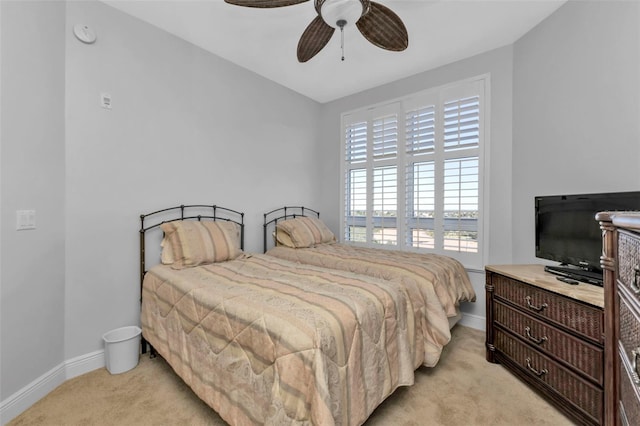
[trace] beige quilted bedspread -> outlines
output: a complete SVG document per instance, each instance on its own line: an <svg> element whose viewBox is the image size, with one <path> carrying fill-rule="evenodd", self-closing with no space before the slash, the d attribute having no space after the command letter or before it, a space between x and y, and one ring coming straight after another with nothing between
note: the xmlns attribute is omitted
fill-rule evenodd
<svg viewBox="0 0 640 426"><path fill-rule="evenodd" d="M272 256L252 255L230 261L180 270L158 265L147 272L143 286L142 321L143 334L196 394L232 425L284 424L361 425L376 407L399 386L414 384L414 371L422 362L423 333L415 322L414 313L423 309L419 295L393 283L347 272L296 264Z"/></svg>
<svg viewBox="0 0 640 426"><path fill-rule="evenodd" d="M435 366L439 359L443 348L451 339L448 317L455 317L460 302L475 301L476 296L465 269L460 262L447 256L361 247L345 244L322 244L309 248L292 248L281 246L270 249L266 254L299 263L352 272L392 281L422 294L424 309L420 318L424 323L421 328L425 334L425 355L423 363L426 366Z"/></svg>

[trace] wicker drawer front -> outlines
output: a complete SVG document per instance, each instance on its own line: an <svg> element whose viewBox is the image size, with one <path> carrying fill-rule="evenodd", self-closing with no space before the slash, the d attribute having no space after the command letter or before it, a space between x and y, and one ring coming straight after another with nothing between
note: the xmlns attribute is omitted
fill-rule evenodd
<svg viewBox="0 0 640 426"><path fill-rule="evenodd" d="M567 364L580 371L600 385L603 385L603 361L604 353L603 349L561 331L518 311L507 305L496 301L495 306L495 321L503 327L507 328L547 354L560 359Z"/></svg>
<svg viewBox="0 0 640 426"><path fill-rule="evenodd" d="M625 362L621 362L620 369L620 416L622 424L633 425L640 425L640 392L638 386L634 384L629 370L630 366Z"/></svg>
<svg viewBox="0 0 640 426"><path fill-rule="evenodd" d="M640 236L620 230L618 240L618 278L622 285L628 289L639 302L640 300Z"/></svg>
<svg viewBox="0 0 640 426"><path fill-rule="evenodd" d="M548 319L564 326L568 329L584 336L599 344L603 344L604 319L602 310L588 305L581 304L576 301L511 279L500 275L494 275L492 281L495 296L501 298L521 307L526 312L534 316Z"/></svg>
<svg viewBox="0 0 640 426"><path fill-rule="evenodd" d="M633 362L634 357L638 357L639 370L640 368L640 318L638 318L638 314L630 307L624 297L619 297L620 319L619 340L629 363Z"/></svg>
<svg viewBox="0 0 640 426"><path fill-rule="evenodd" d="M496 349L518 364L524 372L534 380L540 381L553 389L598 422L601 417L603 409L603 391L597 387L583 380L578 376L546 356L499 329L496 329L495 343Z"/></svg>

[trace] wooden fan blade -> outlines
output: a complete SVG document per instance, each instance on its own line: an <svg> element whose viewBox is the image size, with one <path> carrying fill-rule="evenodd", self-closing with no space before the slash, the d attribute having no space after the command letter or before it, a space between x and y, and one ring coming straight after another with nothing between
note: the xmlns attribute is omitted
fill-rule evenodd
<svg viewBox="0 0 640 426"><path fill-rule="evenodd" d="M328 42L336 29L325 23L321 17L317 16L309 25L305 30L299 41L297 49L297 55L299 62L306 62L316 55Z"/></svg>
<svg viewBox="0 0 640 426"><path fill-rule="evenodd" d="M386 7L378 3L370 2L370 8L369 12L363 15L355 24L365 38L373 44L384 49L394 51L400 51L405 50L408 46L408 33L402 21L396 14Z"/></svg>
<svg viewBox="0 0 640 426"><path fill-rule="evenodd" d="M224 0L226 3L239 6L258 8L272 8L281 7L299 4L309 0Z"/></svg>

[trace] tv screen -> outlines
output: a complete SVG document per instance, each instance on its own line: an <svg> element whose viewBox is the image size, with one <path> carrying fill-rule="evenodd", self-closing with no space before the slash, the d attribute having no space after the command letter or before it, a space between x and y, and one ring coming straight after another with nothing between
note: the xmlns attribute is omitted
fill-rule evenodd
<svg viewBox="0 0 640 426"><path fill-rule="evenodd" d="M619 192L613 193L540 196L535 197L535 245L536 257L550 260L575 267L583 270L601 273L600 258L602 251L602 234L598 223L595 219L596 213L603 211L621 211L640 210L640 192Z"/></svg>

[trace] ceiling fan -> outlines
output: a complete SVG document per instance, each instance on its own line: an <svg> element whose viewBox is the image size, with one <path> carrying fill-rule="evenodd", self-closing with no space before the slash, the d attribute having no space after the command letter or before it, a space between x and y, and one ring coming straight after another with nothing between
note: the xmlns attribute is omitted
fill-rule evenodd
<svg viewBox="0 0 640 426"><path fill-rule="evenodd" d="M314 0L314 5L318 15L307 27L300 38L297 49L297 55L299 62L306 62L315 56L330 40L336 28L340 28L343 38L345 25L354 24L368 41L381 48L392 51L402 51L408 47L408 36L407 31L401 19L387 7L370 0ZM310 0L224 0L229 4L247 7L260 8L271 8L288 6L303 3ZM342 48L344 53L344 38L342 39Z"/></svg>

